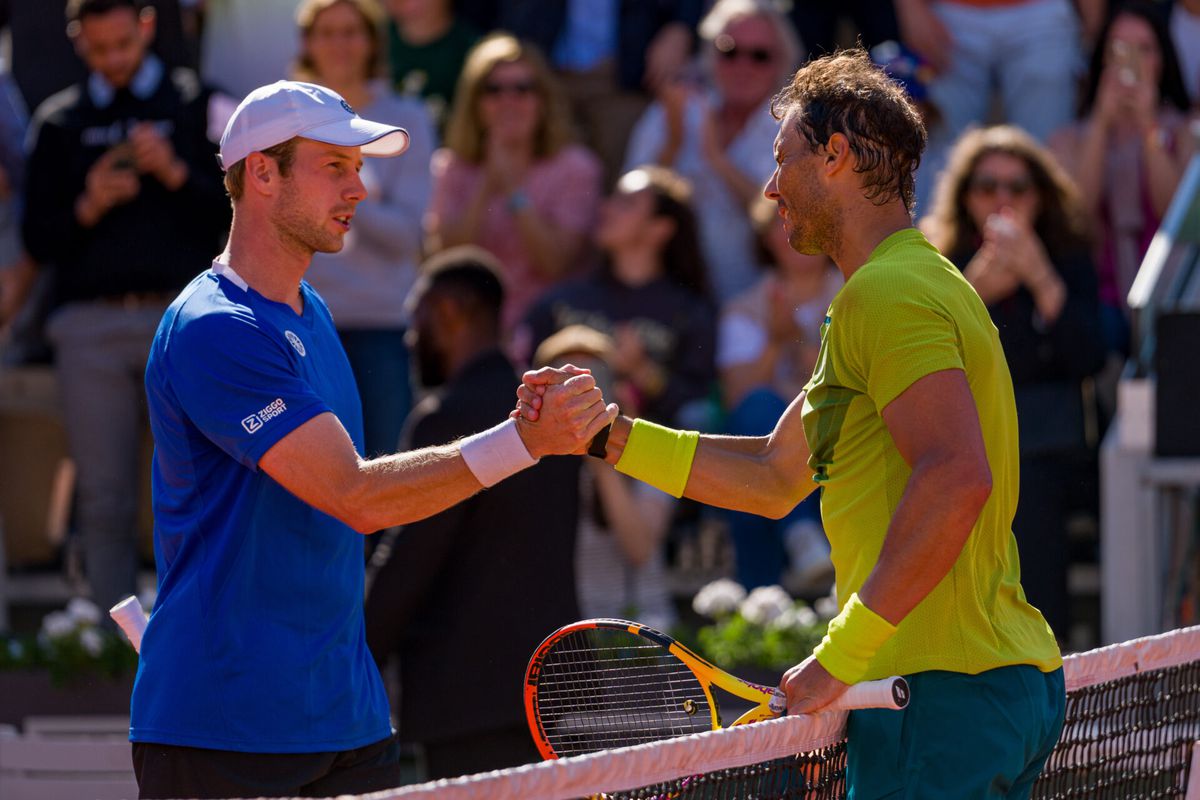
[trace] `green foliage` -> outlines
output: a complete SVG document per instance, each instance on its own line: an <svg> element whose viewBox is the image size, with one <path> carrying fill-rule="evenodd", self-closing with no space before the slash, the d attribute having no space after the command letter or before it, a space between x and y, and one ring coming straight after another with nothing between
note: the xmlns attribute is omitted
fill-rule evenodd
<svg viewBox="0 0 1200 800"><path fill-rule="evenodd" d="M828 622L828 613L820 615L801 601L794 600L779 586L760 587L748 594L743 587L728 579L721 579L703 587L693 600L693 610L712 621L686 637L685 641L695 641L697 652L727 671L750 665L781 672L805 659L824 636Z"/></svg>
<svg viewBox="0 0 1200 800"><path fill-rule="evenodd" d="M740 666L752 665L781 672L805 659L824 636L827 624L823 619L808 625L795 624L786 626L760 625L751 622L737 612L712 624L700 628L696 633L697 651L722 669L733 670Z"/></svg>
<svg viewBox="0 0 1200 800"><path fill-rule="evenodd" d="M0 671L46 670L55 685L67 685L87 676L98 676L115 679L134 672L138 662L138 655L122 635L99 626L99 612L88 602L74 600L66 611L54 612L46 617L41 630L36 636L16 636L0 635Z"/></svg>

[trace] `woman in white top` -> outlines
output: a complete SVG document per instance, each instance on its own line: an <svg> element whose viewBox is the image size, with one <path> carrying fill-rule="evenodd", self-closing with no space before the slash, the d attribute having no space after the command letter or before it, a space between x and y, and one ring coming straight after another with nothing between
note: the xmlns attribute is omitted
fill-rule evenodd
<svg viewBox="0 0 1200 800"><path fill-rule="evenodd" d="M770 99L802 59L802 49L791 24L769 0L719 0L700 24L702 78L689 80L685 75L663 85L657 98L636 125L626 152L625 169L652 163L672 168L692 182L704 249L715 300L721 302L748 288L758 276L754 266L754 236L748 212L775 168L773 143L779 127L770 110Z"/></svg>
<svg viewBox="0 0 1200 800"><path fill-rule="evenodd" d="M380 76L380 34L384 15L374 0L305 0L297 11L301 42L294 77L333 88L362 116L406 128L410 136L410 150L398 159L366 159L360 172L369 197L357 206L353 223L341 252L315 254L307 278L329 305L356 378L363 407L366 457L395 451L411 402L408 353L403 341L407 321L403 303L416 277L422 239L421 221L431 193L429 161L435 145L433 129L422 104L395 94Z"/></svg>

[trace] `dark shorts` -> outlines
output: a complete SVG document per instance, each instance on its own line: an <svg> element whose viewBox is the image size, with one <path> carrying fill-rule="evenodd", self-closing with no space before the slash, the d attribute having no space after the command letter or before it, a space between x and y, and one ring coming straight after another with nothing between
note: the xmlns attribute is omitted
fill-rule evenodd
<svg viewBox="0 0 1200 800"><path fill-rule="evenodd" d="M141 800L181 798L329 797L344 794L357 794L393 788L401 784L400 748L394 736L357 749L341 752L267 754L207 749L151 743L133 742L132 757Z"/></svg>
<svg viewBox="0 0 1200 800"><path fill-rule="evenodd" d="M911 704L903 711L875 709L851 711L848 726L847 776L848 800L970 800L986 798L1027 799L1039 772L1059 739L1065 715L1065 689L1062 669L1046 674L1031 665L1002 667L976 675L938 671L924 672L906 676L911 688Z"/></svg>

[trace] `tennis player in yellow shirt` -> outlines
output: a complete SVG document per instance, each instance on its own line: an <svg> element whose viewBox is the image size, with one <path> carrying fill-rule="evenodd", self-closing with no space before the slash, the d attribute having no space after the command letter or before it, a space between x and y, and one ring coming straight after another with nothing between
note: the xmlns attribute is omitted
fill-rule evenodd
<svg viewBox="0 0 1200 800"><path fill-rule="evenodd" d="M1011 379L995 329L980 298L957 270L913 226L913 175L926 141L925 125L901 89L857 50L818 59L803 67L773 101L772 111L781 124L775 143L776 169L764 193L777 204L795 250L831 256L847 280L828 311L814 375L768 436L751 438L699 435L620 417L593 442L592 452L626 473L674 494L718 506L780 518L819 487L824 525L831 544L841 609L813 656L787 671L782 681L791 714L817 711L855 682L899 674L907 676L913 695L906 711L852 711L848 733L849 798L1025 798L1061 732L1065 702L1061 660L1053 632L1020 588L1017 546L1011 528L1018 491L1017 421ZM544 385L562 380L566 373L543 370L527 374L517 411L535 419Z"/></svg>

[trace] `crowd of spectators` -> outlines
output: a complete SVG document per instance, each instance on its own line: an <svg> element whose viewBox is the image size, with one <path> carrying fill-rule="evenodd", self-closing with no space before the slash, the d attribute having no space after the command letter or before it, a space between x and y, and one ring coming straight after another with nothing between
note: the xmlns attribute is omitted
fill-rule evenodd
<svg viewBox="0 0 1200 800"><path fill-rule="evenodd" d="M367 456L444 440L479 428L510 404L515 373L529 365L587 363L626 412L675 425L746 435L768 432L813 372L827 306L843 280L831 261L793 252L762 188L775 168L771 97L803 60L858 42L909 91L929 126L929 147L917 176L916 221L977 290L1001 333L1021 421L1021 503L1014 523L1026 591L1064 639L1070 629L1068 520L1097 512L1097 444L1114 407L1115 380L1129 347L1128 288L1198 141L1194 126L1200 104L1200 0L859 0L848 5L822 0L73 0L2 0L0 20L11 42L0 80L0 354L7 365L54 364L77 481L74 519L92 595L104 606L135 590L138 447L144 424L142 373L157 320L173 295L218 252L230 217L215 153L225 122L240 98L259 85L287 78L326 84L367 117L407 128L413 145L402 158L369 160L361 172L370 197L358 207L341 253L316 256L307 277L330 307L362 396ZM541 633L579 613L635 616L669 626L677 610L663 593L664 547L681 503L607 470L551 463L436 517L387 536L374 553L368 622L378 658L400 653L406 683L462 655L448 636L463 609L486 615L499 595L518 612L555 605ZM779 583L798 593L824 593L832 577L815 497L780 522L737 513L716 518L729 534L737 578L748 587ZM448 749L478 748L480 769L519 757L489 737L512 734L512 708L481 720L477 707L446 715L413 694L398 706L413 735ZM524 512L550 495L565 518L555 548L530 532L528 549L544 552L536 578L524 574L487 531L528 526ZM477 720L469 729L440 723L449 718Z"/></svg>

